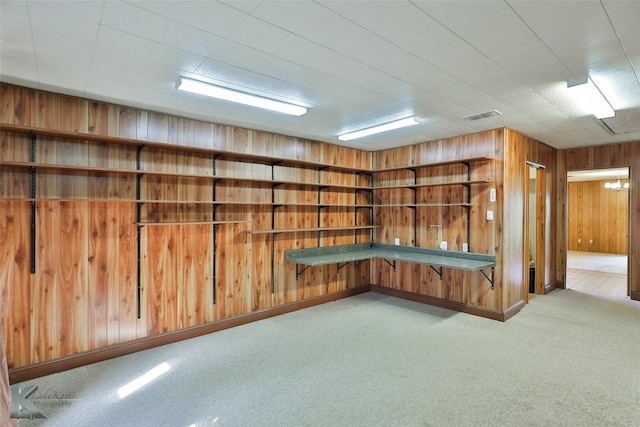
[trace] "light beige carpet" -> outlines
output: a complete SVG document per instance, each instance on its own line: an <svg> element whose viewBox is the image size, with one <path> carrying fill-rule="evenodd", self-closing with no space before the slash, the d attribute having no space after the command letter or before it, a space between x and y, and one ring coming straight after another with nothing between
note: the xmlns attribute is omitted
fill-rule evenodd
<svg viewBox="0 0 640 427"><path fill-rule="evenodd" d="M504 323L372 293L368 293L182 342L26 382L41 387L34 402L50 416L47 421L22 421L19 426L169 426L186 427L227 426L638 426L640 422L640 326L640 303L628 299L596 297L571 290L559 290L534 298L519 314ZM116 390L164 362L171 368L150 384L124 398L119 398Z"/></svg>

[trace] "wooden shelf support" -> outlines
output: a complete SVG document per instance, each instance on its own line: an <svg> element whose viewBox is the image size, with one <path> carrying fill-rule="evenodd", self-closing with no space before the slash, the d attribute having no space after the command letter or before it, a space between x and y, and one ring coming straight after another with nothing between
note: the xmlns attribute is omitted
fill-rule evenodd
<svg viewBox="0 0 640 427"><path fill-rule="evenodd" d="M34 200L31 202L30 223L30 270L31 274L36 274L36 213L37 215L36 208L36 168L31 167L31 174L30 195ZM31 162L36 163L36 150L37 138L35 132L31 132Z"/></svg>
<svg viewBox="0 0 640 427"><path fill-rule="evenodd" d="M441 282L442 280L442 267L439 267L437 270L434 266L430 265L429 266L432 270L437 273Z"/></svg>
<svg viewBox="0 0 640 427"><path fill-rule="evenodd" d="M491 266L491 277L490 277L486 274L484 270L480 270L480 271L486 279L490 282L491 286L491 290L494 290L494 281L495 267L493 266Z"/></svg>

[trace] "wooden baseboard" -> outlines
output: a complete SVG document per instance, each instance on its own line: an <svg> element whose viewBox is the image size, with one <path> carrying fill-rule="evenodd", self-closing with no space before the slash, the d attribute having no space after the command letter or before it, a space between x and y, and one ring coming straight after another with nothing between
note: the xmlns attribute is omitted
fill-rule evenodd
<svg viewBox="0 0 640 427"><path fill-rule="evenodd" d="M501 321L506 321L512 317L520 311L525 305L525 304L524 300L520 300L520 301L516 303L502 312L503 314Z"/></svg>
<svg viewBox="0 0 640 427"><path fill-rule="evenodd" d="M545 291L544 293L545 295L556 289L562 289L565 287L564 284L556 280L556 281L553 282L545 285Z"/></svg>
<svg viewBox="0 0 640 427"><path fill-rule="evenodd" d="M408 300L436 306L456 311L470 314L501 321L505 321L514 315L523 308L525 304L522 300L510 307L505 311L501 311L443 299L390 288L378 285L371 285L371 291Z"/></svg>
<svg viewBox="0 0 640 427"><path fill-rule="evenodd" d="M97 362L188 339L268 318L345 298L370 291L370 284L310 299L287 304L280 306L256 311L238 316L159 335L139 339L69 356L9 370L9 379L11 384L25 381Z"/></svg>
<svg viewBox="0 0 640 427"><path fill-rule="evenodd" d="M640 292L632 291L631 290L630 297L633 300L640 301Z"/></svg>

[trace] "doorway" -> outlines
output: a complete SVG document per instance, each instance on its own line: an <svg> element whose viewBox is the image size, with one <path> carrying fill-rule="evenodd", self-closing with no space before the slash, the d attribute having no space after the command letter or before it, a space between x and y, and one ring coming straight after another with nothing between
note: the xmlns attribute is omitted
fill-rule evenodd
<svg viewBox="0 0 640 427"><path fill-rule="evenodd" d="M525 302L528 302L529 297L535 294L545 294L546 229L545 225L546 211L546 190L545 169L543 165L527 162L525 185L525 257L526 263L524 275L524 288Z"/></svg>
<svg viewBox="0 0 640 427"><path fill-rule="evenodd" d="M567 235L567 257L566 288L594 295L612 297L625 297L629 295L628 268L630 204L629 189L629 168L567 171L567 216L568 220Z"/></svg>

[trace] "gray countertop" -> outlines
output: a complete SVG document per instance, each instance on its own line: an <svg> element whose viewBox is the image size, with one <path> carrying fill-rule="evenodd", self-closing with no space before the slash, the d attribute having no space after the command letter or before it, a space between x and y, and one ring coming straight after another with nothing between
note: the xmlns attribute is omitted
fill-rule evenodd
<svg viewBox="0 0 640 427"><path fill-rule="evenodd" d="M285 251L285 259L300 264L315 266L337 263L343 263L373 258L377 258L449 268L474 271L493 266L495 262L495 256L475 253L448 251L373 243L361 243L361 244L329 246L315 248L295 249Z"/></svg>

